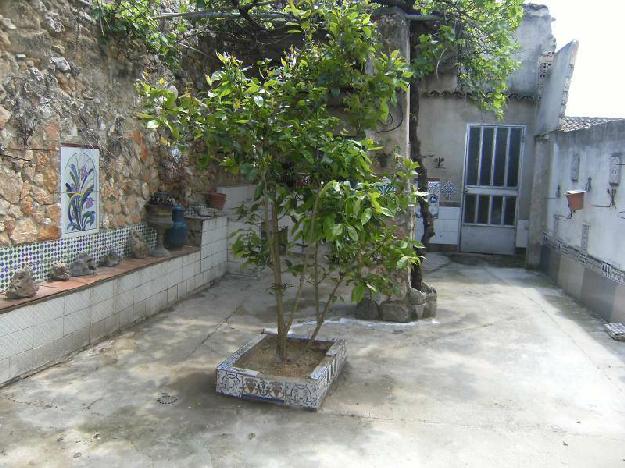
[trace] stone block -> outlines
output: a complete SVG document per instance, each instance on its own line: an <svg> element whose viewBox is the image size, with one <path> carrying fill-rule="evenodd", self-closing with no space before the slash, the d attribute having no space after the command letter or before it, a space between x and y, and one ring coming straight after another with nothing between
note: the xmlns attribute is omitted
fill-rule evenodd
<svg viewBox="0 0 625 468"><path fill-rule="evenodd" d="M134 307L131 305L125 309L120 311L118 315L119 315L119 320L120 328L123 328L129 326L133 321L133 313Z"/></svg>
<svg viewBox="0 0 625 468"><path fill-rule="evenodd" d="M10 368L9 373L14 377L20 376L29 372L33 370L37 367L39 367L35 365L35 359L36 353L32 348L19 354L11 356L10 360Z"/></svg>
<svg viewBox="0 0 625 468"><path fill-rule="evenodd" d="M178 298L178 290L177 286L173 286L167 290L167 303L168 305L172 305L173 303L177 302Z"/></svg>
<svg viewBox="0 0 625 468"><path fill-rule="evenodd" d="M381 319L380 308L377 303L373 300L368 298L364 298L356 307L355 312L355 318L362 320L377 320Z"/></svg>
<svg viewBox="0 0 625 468"><path fill-rule="evenodd" d="M168 275L162 275L155 280L156 282L156 287L152 289L154 292L158 292L165 291L167 290L169 286L168 283L169 279Z"/></svg>
<svg viewBox="0 0 625 468"><path fill-rule="evenodd" d="M71 334L79 330L86 328L88 330L91 323L91 308L86 308L77 311L65 314L63 318L63 334L66 336Z"/></svg>
<svg viewBox="0 0 625 468"><path fill-rule="evenodd" d="M119 329L119 314L115 314L97 322L91 324L90 333L90 342L93 343L98 341L103 338L112 334Z"/></svg>
<svg viewBox="0 0 625 468"><path fill-rule="evenodd" d="M428 297L423 313L423 317L421 318L431 318L436 317L437 311L437 298L435 293L432 297Z"/></svg>
<svg viewBox="0 0 625 468"><path fill-rule="evenodd" d="M145 300L134 304L133 313L133 322L140 321L146 318L147 316L147 301Z"/></svg>
<svg viewBox="0 0 625 468"><path fill-rule="evenodd" d="M34 320L34 308L31 306L26 306L14 310L4 314L0 315L0 337L14 333L33 326Z"/></svg>
<svg viewBox="0 0 625 468"><path fill-rule="evenodd" d="M0 359L0 385L5 382L11 379L12 375L10 373L10 362L9 358L4 358L6 359Z"/></svg>
<svg viewBox="0 0 625 468"><path fill-rule="evenodd" d="M65 311L65 301L66 297L54 298L56 299L47 300L34 306L33 323L35 324L50 321L62 317Z"/></svg>
<svg viewBox="0 0 625 468"><path fill-rule="evenodd" d="M69 295L65 299L65 315L87 308L91 302L91 290L87 289L88 290L79 291Z"/></svg>
<svg viewBox="0 0 625 468"><path fill-rule="evenodd" d="M152 290L153 284L151 281L138 286L135 290L135 303L140 302L145 300L152 295L153 291Z"/></svg>
<svg viewBox="0 0 625 468"><path fill-rule="evenodd" d="M34 336L34 331L32 327L25 329L0 337L0 360L2 359L9 358L33 348Z"/></svg>
<svg viewBox="0 0 625 468"><path fill-rule="evenodd" d="M181 300L187 297L188 292L187 289L187 281L183 281L177 285L178 291L178 300Z"/></svg>
<svg viewBox="0 0 625 468"><path fill-rule="evenodd" d="M183 268L183 273L182 277L184 281L188 280L189 278L193 277L194 273L194 264L192 263L188 263L190 264L186 264Z"/></svg>
<svg viewBox="0 0 625 468"><path fill-rule="evenodd" d="M423 314L423 318L431 318L436 316L437 310L437 292L435 288L423 282L423 290L426 296L426 306Z"/></svg>
<svg viewBox="0 0 625 468"><path fill-rule="evenodd" d="M40 323L34 326L34 336L33 347L37 348L49 343L56 341L63 337L63 317L58 317L58 318L48 321Z"/></svg>
<svg viewBox="0 0 625 468"><path fill-rule="evenodd" d="M108 282L94 286L91 291L91 300L92 304L97 304L103 301L111 299L115 293L115 281L106 281Z"/></svg>
<svg viewBox="0 0 625 468"><path fill-rule="evenodd" d="M119 283L118 291L128 291L134 289L138 284L138 276L133 273L130 273L120 278Z"/></svg>
<svg viewBox="0 0 625 468"><path fill-rule="evenodd" d="M398 301L386 301L380 305L381 314L384 321L403 323L411 322L412 318L412 312L410 307L406 303Z"/></svg>
<svg viewBox="0 0 625 468"><path fill-rule="evenodd" d="M71 345L70 352L77 351L87 346L90 342L90 324L85 327L76 330L71 334L67 336L71 339L70 347Z"/></svg>
<svg viewBox="0 0 625 468"><path fill-rule="evenodd" d="M182 268L181 267L169 273L169 275L168 288L169 288L178 284L183 280Z"/></svg>
<svg viewBox="0 0 625 468"><path fill-rule="evenodd" d="M115 298L115 313L121 312L121 311L133 306L134 302L134 291L121 291Z"/></svg>
<svg viewBox="0 0 625 468"><path fill-rule="evenodd" d="M170 272L174 271L178 271L182 269L183 264L183 260L182 257L178 257L168 262L168 269Z"/></svg>
<svg viewBox="0 0 625 468"><path fill-rule="evenodd" d="M426 293L418 290L414 288L410 288L406 296L406 301L411 305L421 305L426 303Z"/></svg>
<svg viewBox="0 0 625 468"><path fill-rule="evenodd" d="M108 317L112 316L115 312L115 302L113 298L106 299L108 300L100 302L92 307L91 319L91 323L96 323L101 321Z"/></svg>
<svg viewBox="0 0 625 468"><path fill-rule="evenodd" d="M417 304L413 305L408 305L411 310L412 315L412 319L417 320L419 320L425 318L425 316L426 304Z"/></svg>

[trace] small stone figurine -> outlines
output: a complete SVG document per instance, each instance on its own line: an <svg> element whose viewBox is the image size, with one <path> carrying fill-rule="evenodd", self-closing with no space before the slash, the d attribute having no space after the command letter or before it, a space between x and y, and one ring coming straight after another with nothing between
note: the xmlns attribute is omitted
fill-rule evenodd
<svg viewBox="0 0 625 468"><path fill-rule="evenodd" d="M51 268L50 279L58 281L65 281L69 280L70 276L70 270L67 264L63 262L55 262Z"/></svg>
<svg viewBox="0 0 625 468"><path fill-rule="evenodd" d="M28 267L26 267L21 270L15 272L11 279L6 295L10 299L17 299L34 297L39 289L39 285L35 282L32 270Z"/></svg>
<svg viewBox="0 0 625 468"><path fill-rule="evenodd" d="M108 253L103 257L102 258L99 263L100 266L111 267L118 265L121 261L121 257L112 249L110 249Z"/></svg>
<svg viewBox="0 0 625 468"><path fill-rule="evenodd" d="M137 231L132 230L128 242L132 256L139 259L146 258L149 254L149 248L142 235Z"/></svg>
<svg viewBox="0 0 625 468"><path fill-rule="evenodd" d="M92 275L96 273L97 268L94 260L88 253L83 252L78 254L72 263L70 267L70 272L72 276L83 276Z"/></svg>

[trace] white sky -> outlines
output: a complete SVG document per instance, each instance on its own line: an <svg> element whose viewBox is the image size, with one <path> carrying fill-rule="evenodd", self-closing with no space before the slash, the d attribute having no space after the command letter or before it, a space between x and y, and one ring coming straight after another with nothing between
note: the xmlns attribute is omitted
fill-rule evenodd
<svg viewBox="0 0 625 468"><path fill-rule="evenodd" d="M578 40L580 44L567 109L567 115L572 116L605 117L625 117L625 60L621 52L625 42L625 0L534 0L533 2L547 5L556 20L553 24L553 29L559 48L574 39Z"/></svg>

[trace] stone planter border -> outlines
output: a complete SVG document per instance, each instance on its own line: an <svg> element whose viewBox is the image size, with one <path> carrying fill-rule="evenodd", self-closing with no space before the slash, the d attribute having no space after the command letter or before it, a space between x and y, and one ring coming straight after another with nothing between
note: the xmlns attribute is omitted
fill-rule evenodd
<svg viewBox="0 0 625 468"><path fill-rule="evenodd" d="M316 410L320 407L332 384L341 372L347 357L345 341L343 339L317 340L318 343L332 343L324 358L308 377L298 378L266 375L250 369L236 368L236 362L251 350L254 346L271 335L264 333L251 340L217 366L216 373L217 380L216 389L217 393L242 399L261 401L292 407ZM307 341L309 337L296 335L289 335L289 340Z"/></svg>

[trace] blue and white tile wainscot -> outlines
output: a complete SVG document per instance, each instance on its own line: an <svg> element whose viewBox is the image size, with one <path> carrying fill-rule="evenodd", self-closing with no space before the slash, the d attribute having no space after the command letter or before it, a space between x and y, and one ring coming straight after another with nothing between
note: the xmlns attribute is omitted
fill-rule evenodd
<svg viewBox="0 0 625 468"><path fill-rule="evenodd" d="M272 335L263 334L254 338L216 367L216 391L221 394L247 400L262 401L292 407L316 410L320 407L333 383L340 373L346 361L347 355L345 339L317 340L317 343L327 343L331 345L323 359L308 377L301 378L274 376L266 375L250 369L236 368L236 363L259 343ZM307 341L309 337L293 335L289 335L289 340Z"/></svg>

